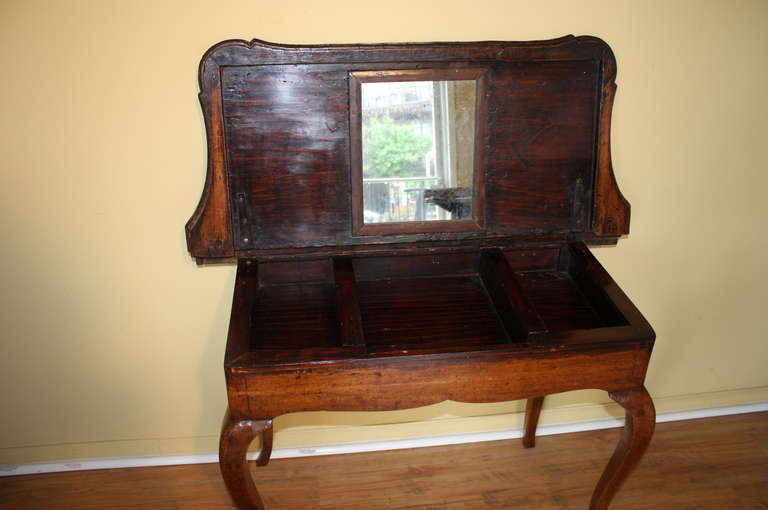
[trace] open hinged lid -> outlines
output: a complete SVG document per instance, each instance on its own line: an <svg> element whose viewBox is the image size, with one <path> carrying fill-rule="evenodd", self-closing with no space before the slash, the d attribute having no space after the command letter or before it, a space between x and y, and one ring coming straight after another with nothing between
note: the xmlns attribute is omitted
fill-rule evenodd
<svg viewBox="0 0 768 510"><path fill-rule="evenodd" d="M310 46L286 46L257 41L225 41L208 50L200 65L199 77L209 150L208 173L200 204L186 227L189 252L200 262L238 258L270 258L311 253L342 254L456 243L500 246L536 240L578 240L601 244L612 243L629 230L629 205L618 191L612 171L609 144L611 107L615 88L615 60L609 47L598 38L569 36L549 41Z"/></svg>

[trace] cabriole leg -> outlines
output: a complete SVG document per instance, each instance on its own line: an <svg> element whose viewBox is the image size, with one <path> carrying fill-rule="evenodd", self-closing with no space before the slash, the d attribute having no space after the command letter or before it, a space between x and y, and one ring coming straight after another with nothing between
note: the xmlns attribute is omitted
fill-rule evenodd
<svg viewBox="0 0 768 510"><path fill-rule="evenodd" d="M527 399L526 403L524 427L524 434L522 438L522 443L525 448L531 448L535 446L535 436L541 410L543 405L544 397L534 397Z"/></svg>
<svg viewBox="0 0 768 510"><path fill-rule="evenodd" d="M650 396L645 388L641 388L613 393L608 395L626 409L626 420L624 429L618 445L613 455L603 473L594 491L589 510L605 510L624 481L637 465L648 447L655 428L655 409Z"/></svg>
<svg viewBox="0 0 768 510"><path fill-rule="evenodd" d="M231 498L240 510L264 510L264 505L251 477L246 458L248 446L258 435L262 434L262 449L256 463L260 466L266 465L270 458L272 446L272 420L255 421L251 420L234 420L228 410L223 422L220 440L219 457L220 469Z"/></svg>

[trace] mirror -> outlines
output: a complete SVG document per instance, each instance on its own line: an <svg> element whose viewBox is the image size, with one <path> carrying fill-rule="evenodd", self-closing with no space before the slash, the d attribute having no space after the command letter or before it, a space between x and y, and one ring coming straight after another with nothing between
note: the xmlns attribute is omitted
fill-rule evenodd
<svg viewBox="0 0 768 510"><path fill-rule="evenodd" d="M478 69L453 69L449 70L421 70L353 73L359 84L360 173L362 178L362 223L366 225L391 223L472 220L476 159L475 150L477 114Z"/></svg>

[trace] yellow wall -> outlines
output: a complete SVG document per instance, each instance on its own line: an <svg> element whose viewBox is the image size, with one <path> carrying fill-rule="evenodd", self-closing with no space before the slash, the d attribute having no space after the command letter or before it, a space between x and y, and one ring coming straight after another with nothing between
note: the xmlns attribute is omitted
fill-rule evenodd
<svg viewBox="0 0 768 510"><path fill-rule="evenodd" d="M207 47L222 39L256 37L286 43L542 39L570 33L599 35L611 44L619 60L618 94L614 112L614 162L621 187L633 206L632 234L617 247L595 250L601 260L654 325L659 337L647 381L661 411L768 400L767 273L766 267L768 70L768 3L761 1L472 1L419 0L294 2L218 1L1 1L0 6L0 209L2 220L0 335L0 464L62 458L213 451L225 398L221 364L233 282L231 266L197 268L186 253L182 227L198 201L206 159L203 125L197 101L196 67ZM290 416L279 421L278 446L496 428L515 425L520 404L468 405L444 403L421 410L373 414L325 414ZM580 392L551 398L545 422L601 417L614 412L599 392Z"/></svg>

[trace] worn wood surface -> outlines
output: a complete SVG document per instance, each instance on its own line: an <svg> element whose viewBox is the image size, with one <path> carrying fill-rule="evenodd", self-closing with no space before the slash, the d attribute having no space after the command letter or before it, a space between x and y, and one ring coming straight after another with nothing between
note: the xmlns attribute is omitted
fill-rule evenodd
<svg viewBox="0 0 768 510"><path fill-rule="evenodd" d="M596 489L592 509L605 510L623 482L640 459L652 434L652 404L643 385L654 337L651 327L582 244L573 243L539 249L467 251L367 257L336 257L264 263L245 258L239 264L225 371L231 421L221 434L222 472L232 495L241 510L263 510L264 506L250 478L244 476L245 448L252 437L250 424L298 411L382 411L416 407L444 401L491 402L528 398L591 387L609 392L628 409L627 430ZM532 446L540 400L531 399L524 446Z"/></svg>
<svg viewBox="0 0 768 510"><path fill-rule="evenodd" d="M249 464L270 510L489 510L493 509L556 510L586 509L593 487L620 434L619 428L570 434L538 437L536 449L523 449L516 440L349 455L272 460L267 468ZM612 506L613 510L758 510L768 507L768 412L660 424L642 463L618 494ZM233 510L216 464L74 472L0 478L0 508L18 510Z"/></svg>
<svg viewBox="0 0 768 510"><path fill-rule="evenodd" d="M266 466L269 461L272 449L273 427L271 420L260 421L244 420L234 420L228 412L224 418L221 432L219 454L219 466L224 480L232 499L241 510L265 510L262 500L251 476L246 457L247 450L252 441L259 436L263 436L262 449L255 463L258 466Z"/></svg>
<svg viewBox="0 0 768 510"><path fill-rule="evenodd" d="M625 424L620 440L593 493L590 504L590 510L606 510L614 497L631 472L636 468L649 445L655 429L656 417L654 405L651 398L646 389L643 387L631 390L610 393L611 398L625 408Z"/></svg>
<svg viewBox="0 0 768 510"><path fill-rule="evenodd" d="M616 65L611 49L599 38L571 36L548 41L403 44L387 45L289 46L255 41L227 41L212 48L201 61L199 79L209 144L208 176L199 206L186 228L189 251L198 260L269 256L277 251L320 246L336 255L350 246L440 240L493 239L497 247L507 246L508 239L566 233L592 241L601 237L609 243L628 232L629 207L618 190L611 166L609 131ZM361 208L354 155L359 139L352 74L378 71L445 74L456 72L478 76L475 205L471 222L365 226L360 223Z"/></svg>
<svg viewBox="0 0 768 510"><path fill-rule="evenodd" d="M373 357L507 349L519 353L550 352L552 347L567 344L585 347L595 343L611 343L610 349L652 344L653 332L647 322L585 247L575 244L536 249L526 248L503 251L495 249L441 253L424 250L418 254L365 257L330 257L311 260L259 263L254 260L240 261L226 366L242 368L262 362L283 364L319 361L367 359Z"/></svg>
<svg viewBox="0 0 768 510"><path fill-rule="evenodd" d="M334 258L333 263L336 291L336 309L341 337L341 345L345 347L352 346L362 346L366 344L363 328L363 323L361 315L359 293L352 260L348 258Z"/></svg>
<svg viewBox="0 0 768 510"><path fill-rule="evenodd" d="M231 257L234 253L230 204L231 198L225 158L225 143L224 139L220 84L216 76L205 88L201 87L199 98L204 114L208 145L208 169L202 194L197 208L185 226L188 248L191 254L199 260Z"/></svg>
<svg viewBox="0 0 768 510"><path fill-rule="evenodd" d="M480 274L490 299L505 328L509 335L515 335L517 340L535 341L544 336L547 330L538 313L533 307L520 285L519 279L512 268L507 258L501 250L492 249L482 251L480 257ZM515 337L509 340L514 341Z"/></svg>
<svg viewBox="0 0 768 510"><path fill-rule="evenodd" d="M623 351L595 353L574 353L521 357L505 355L431 357L412 356L401 360L373 360L369 362L323 363L313 366L273 368L266 366L230 370L227 375L231 411L237 418L268 419L290 412L331 410L336 411L379 411L403 409L427 405L448 400L477 403L506 401L573 390L593 388L608 391L620 391L641 386L650 354L646 348Z"/></svg>
<svg viewBox="0 0 768 510"><path fill-rule="evenodd" d="M532 397L527 399L526 404L523 431L522 443L525 448L531 448L535 447L536 432L540 415L545 397Z"/></svg>

